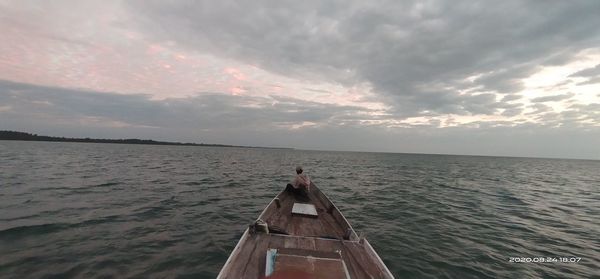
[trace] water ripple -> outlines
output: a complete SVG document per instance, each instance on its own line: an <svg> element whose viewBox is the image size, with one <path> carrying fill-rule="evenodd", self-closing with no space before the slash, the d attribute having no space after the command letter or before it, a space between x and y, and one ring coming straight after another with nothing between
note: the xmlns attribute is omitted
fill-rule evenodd
<svg viewBox="0 0 600 279"><path fill-rule="evenodd" d="M28 142L0 142L0 248L0 277L19 278L214 278L246 227L289 180L297 163L303 165L319 187L331 197L356 229L364 233L397 278L593 278L600 269L600 224L598 203L600 199L600 162L592 161L401 154L329 152L225 148ZM509 257L571 257L581 257L580 263L509 263Z"/></svg>

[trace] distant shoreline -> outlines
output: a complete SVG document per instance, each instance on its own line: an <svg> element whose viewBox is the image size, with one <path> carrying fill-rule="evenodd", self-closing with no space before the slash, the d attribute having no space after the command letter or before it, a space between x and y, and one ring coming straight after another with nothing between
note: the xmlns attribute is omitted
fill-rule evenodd
<svg viewBox="0 0 600 279"><path fill-rule="evenodd" d="M83 138L74 138L60 137L44 136L23 132L2 130L4 131L0 131L0 140L29 141L63 142L93 143L129 144L154 145L163 145L186 146L197 146L220 147L256 148L267 149L292 149L294 148L274 147L239 146L237 145L213 144L197 143L169 142L165 141L158 141L147 139L105 139Z"/></svg>

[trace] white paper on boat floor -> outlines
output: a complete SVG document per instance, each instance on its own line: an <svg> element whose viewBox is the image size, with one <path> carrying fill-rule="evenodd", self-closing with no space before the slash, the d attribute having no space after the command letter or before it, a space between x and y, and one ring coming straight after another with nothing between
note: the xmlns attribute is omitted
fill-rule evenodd
<svg viewBox="0 0 600 279"><path fill-rule="evenodd" d="M314 205L312 204L298 203L294 203L292 209L292 214L297 214L313 216L318 216L317 211Z"/></svg>

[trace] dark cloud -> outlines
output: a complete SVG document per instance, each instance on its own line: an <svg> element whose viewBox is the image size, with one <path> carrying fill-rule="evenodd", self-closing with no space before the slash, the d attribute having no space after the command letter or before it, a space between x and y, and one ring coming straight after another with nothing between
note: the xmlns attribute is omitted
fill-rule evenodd
<svg viewBox="0 0 600 279"><path fill-rule="evenodd" d="M522 96L517 94L513 94L511 95L505 95L501 100L501 102L509 102L518 100L522 99Z"/></svg>
<svg viewBox="0 0 600 279"><path fill-rule="evenodd" d="M593 104L583 105L579 104L570 106L566 109L560 112L550 111L536 115L536 119L544 126L551 127L567 127L570 129L579 129L586 130L590 128L590 125L585 125L588 123L597 123L600 119L600 104L596 103L591 103Z"/></svg>
<svg viewBox="0 0 600 279"><path fill-rule="evenodd" d="M84 130L93 126L121 129L126 133L128 129L141 130L156 129L164 131L171 129L192 131L196 135L203 136L208 133L220 134L231 130L244 131L268 131L281 129L288 131L296 125L312 124L319 125L338 125L348 121L373 119L367 109L349 106L330 105L281 96L261 97L236 96L214 93L202 93L194 97L182 98L170 98L163 100L153 100L147 95L126 95L114 93L89 91L30 85L5 81L0 81L0 103L11 109L2 112L3 118L17 127L21 126L28 127L32 122L47 123L75 125Z"/></svg>
<svg viewBox="0 0 600 279"><path fill-rule="evenodd" d="M519 115L523 112L523 109L521 108L508 108L503 111L501 115L509 117L511 117Z"/></svg>
<svg viewBox="0 0 600 279"><path fill-rule="evenodd" d="M397 96L398 104L390 111L396 116L401 118L415 116L436 116L442 114L456 114L460 115L481 114L493 114L506 105L496 100L496 95L491 93L475 94L468 94L458 95L451 91L423 91L418 94L406 96Z"/></svg>
<svg viewBox="0 0 600 279"><path fill-rule="evenodd" d="M534 98L531 101L535 103L550 102L562 101L568 99L569 99L575 95L572 93L566 93L568 94L563 94L555 95L545 96Z"/></svg>
<svg viewBox="0 0 600 279"><path fill-rule="evenodd" d="M599 64L594 67L588 68L587 68L572 74L568 77L572 77L587 78L587 79L588 80L577 83L577 85L586 85L600 83L600 64Z"/></svg>
<svg viewBox="0 0 600 279"><path fill-rule="evenodd" d="M573 105L565 112L557 113L547 106L538 103L532 106L539 111L532 115L542 120L540 124L503 121L482 121L443 128L444 121L433 119L421 125L396 126L392 129L386 124L377 124L377 120L389 120L389 116L369 115L370 111L355 107L328 105L279 96L262 98L214 94L203 94L196 97L153 100L147 95L130 95L38 86L4 81L0 81L0 129L11 129L58 136L116 138L148 138L162 140L254 145L283 146L312 149L348 150L489 155L596 158L600 151L597 140L600 135L600 129L593 125L585 125L584 121L600 121L600 104ZM470 101L481 105L493 103L490 96L485 95ZM291 127L314 121L317 125ZM574 150L572 144L576 144L580 147Z"/></svg>
<svg viewBox="0 0 600 279"><path fill-rule="evenodd" d="M478 104L480 97L464 98L459 90L471 87L490 92L514 93L524 88L519 79L529 76L541 65L551 65L568 61L581 50L598 44L600 37L596 27L600 25L600 1L512 1L490 2L466 1L382 1L375 3L360 1L326 2L314 1L242 2L220 1L134 1L128 3L140 27L149 38L162 41L171 40L196 51L207 52L257 65L270 71L303 78L333 80L348 85L366 82L372 85L383 101L393 106L400 115L419 115L424 111L437 114L452 112L475 114L480 113L496 113L496 109L484 108ZM470 76L481 76L472 82L463 82ZM455 87L455 90L440 90L435 86Z"/></svg>
<svg viewBox="0 0 600 279"><path fill-rule="evenodd" d="M536 115L552 111L552 109L550 106L539 103L537 103L530 106L528 107L534 110L525 114L527 115Z"/></svg>
<svg viewBox="0 0 600 279"><path fill-rule="evenodd" d="M575 113L580 115L581 119L590 121L592 123L596 123L600 122L600 103L593 103L589 104L575 104L570 106L569 109Z"/></svg>
<svg viewBox="0 0 600 279"><path fill-rule="evenodd" d="M600 64L599 64L594 67L588 68L577 72L570 75L569 77L599 77L600 75Z"/></svg>
<svg viewBox="0 0 600 279"><path fill-rule="evenodd" d="M498 155L528 157L597 158L600 154L600 146L596 144L600 132L599 128L582 129L568 126L556 127L531 123L517 124L511 122L500 121L496 122L479 122L464 126L442 128L426 125L418 129L408 128L384 132L380 129L368 127L353 129L346 129L342 127L335 127L325 130L309 129L302 131L307 135L318 133L323 135L324 139L335 142L341 149L369 151L394 151L394 147L402 146L403 152L453 154L486 155ZM349 144L348 138L356 139L357 144ZM306 136L307 141L314 141L317 139Z"/></svg>
<svg viewBox="0 0 600 279"><path fill-rule="evenodd" d="M600 76L596 76L598 77L591 78L586 81L578 83L576 84L579 85L587 85L600 83Z"/></svg>
<svg viewBox="0 0 600 279"><path fill-rule="evenodd" d="M474 83L481 86L484 91L494 91L500 93L512 93L520 91L525 88L520 78L526 77L534 73L536 69L536 65L534 64L510 69L503 69L495 71L491 73L485 74L475 80Z"/></svg>

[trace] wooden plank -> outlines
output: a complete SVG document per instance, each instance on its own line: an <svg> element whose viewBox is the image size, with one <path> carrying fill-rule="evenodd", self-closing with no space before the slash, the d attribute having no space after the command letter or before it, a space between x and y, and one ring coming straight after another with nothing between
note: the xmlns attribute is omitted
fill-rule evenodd
<svg viewBox="0 0 600 279"><path fill-rule="evenodd" d="M385 273L381 269L379 265L365 250L363 245L357 242L345 242L344 246L346 254L353 258L353 264L359 268L362 272L366 273L369 277L376 278L386 278Z"/></svg>
<svg viewBox="0 0 600 279"><path fill-rule="evenodd" d="M326 223L323 222L324 219L322 218L317 218L319 219L315 219L311 224L314 230L312 234L312 236L321 237L327 237L331 235L328 232L329 229L327 228Z"/></svg>
<svg viewBox="0 0 600 279"><path fill-rule="evenodd" d="M267 220L265 220L269 226L275 226L285 229L286 224L285 221L288 218L283 216L281 211L276 211L278 212L274 212Z"/></svg>
<svg viewBox="0 0 600 279"><path fill-rule="evenodd" d="M289 238L287 236L275 235L271 235L270 238L269 243L269 247L267 248L274 248L278 249L280 248L284 248L284 242L285 238Z"/></svg>
<svg viewBox="0 0 600 279"><path fill-rule="evenodd" d="M300 216L292 216L292 220L294 227L294 235L301 236L307 236L311 234L311 232L312 228L308 222L313 219Z"/></svg>
<svg viewBox="0 0 600 279"><path fill-rule="evenodd" d="M313 250L317 250L317 248L315 244L315 239L313 238L299 238L298 241L298 247L302 249Z"/></svg>
<svg viewBox="0 0 600 279"><path fill-rule="evenodd" d="M281 207L276 209L273 213L266 221L270 226L274 226L278 227L282 229L289 234L293 234L289 227L290 217L290 212L292 204L290 200L286 199L281 202Z"/></svg>
<svg viewBox="0 0 600 279"><path fill-rule="evenodd" d="M333 206L333 209L330 215L331 215L332 219L338 225L334 227L338 227L341 228L342 234L343 235L348 228L352 228L340 211L334 205L332 201L327 198L327 197L322 191L318 190L316 193L324 205L324 207L326 210L330 207L328 206ZM355 232L353 232L351 238L357 241L357 237ZM314 187L317 189L319 188Z"/></svg>
<svg viewBox="0 0 600 279"><path fill-rule="evenodd" d="M298 248L298 238L296 237L286 237L284 240L284 248Z"/></svg>
<svg viewBox="0 0 600 279"><path fill-rule="evenodd" d="M321 216L320 221L324 230L324 235L337 238L342 238L344 234L344 229L338 225L328 213L325 213Z"/></svg>
<svg viewBox="0 0 600 279"><path fill-rule="evenodd" d="M340 241L336 240L320 239L315 239L315 246L319 248L319 250L326 251L334 252L341 249L340 245L337 243Z"/></svg>
<svg viewBox="0 0 600 279"><path fill-rule="evenodd" d="M289 217L288 218L288 222L286 227L287 231L290 235L298 235L298 230L297 232L298 224L297 226L298 220L295 220L301 217L295 216L291 216Z"/></svg>
<svg viewBox="0 0 600 279"><path fill-rule="evenodd" d="M235 279L242 278L243 273L247 264L253 255L254 249L257 243L256 241L256 234L249 234L248 236L240 248L240 252L232 259L230 266L227 273L223 278L228 278Z"/></svg>
<svg viewBox="0 0 600 279"><path fill-rule="evenodd" d="M270 242L270 234L258 234L256 241L257 243L253 252L252 253L243 273L244 275L253 278L260 278L261 275L264 274L265 266L265 260L266 252Z"/></svg>
<svg viewBox="0 0 600 279"><path fill-rule="evenodd" d="M357 265L355 257L351 256L345 247L344 242L338 240L334 240L316 239L315 241L317 246L320 250L327 251L342 251L342 258L345 262L352 279L353 278L368 278L365 272L361 270L361 266Z"/></svg>
<svg viewBox="0 0 600 279"><path fill-rule="evenodd" d="M364 270L360 263L354 256L351 251L348 250L346 245L345 242L339 242L342 243L342 257L346 263L352 278L373 278L368 275Z"/></svg>
<svg viewBox="0 0 600 279"><path fill-rule="evenodd" d="M374 262L385 276L384 278L393 278L393 276L383 261L375 251L374 249L368 241L367 239L364 239L363 243L362 247L363 246L364 250L366 253Z"/></svg>
<svg viewBox="0 0 600 279"><path fill-rule="evenodd" d="M323 201L319 198L318 191L315 195L315 202L317 209L319 211L319 221L310 225L314 226L315 230L312 234L313 235L321 237L336 237L340 236L339 232L343 230L332 218L330 214L327 211L326 206Z"/></svg>
<svg viewBox="0 0 600 279"><path fill-rule="evenodd" d="M279 213L281 217L281 221L278 222L283 229L290 234L294 234L293 224L291 224L292 219L291 212L291 208L293 204L293 198L289 198L282 202L282 207L279 209Z"/></svg>
<svg viewBox="0 0 600 279"><path fill-rule="evenodd" d="M340 279L348 279L345 267L343 262L340 258L336 259L315 257L307 257L292 255L278 253L275 262L275 266L273 276L281 278L317 278Z"/></svg>
<svg viewBox="0 0 600 279"><path fill-rule="evenodd" d="M280 248L277 252L278 255L282 255L286 254L288 255L305 256L309 256L322 258L341 259L341 255L338 253L331 251L323 251L311 249L297 248Z"/></svg>

